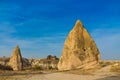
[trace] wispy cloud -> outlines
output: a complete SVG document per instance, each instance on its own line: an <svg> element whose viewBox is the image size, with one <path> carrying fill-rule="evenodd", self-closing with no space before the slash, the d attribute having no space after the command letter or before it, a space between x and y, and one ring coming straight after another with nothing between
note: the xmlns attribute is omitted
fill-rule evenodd
<svg viewBox="0 0 120 80"><path fill-rule="evenodd" d="M56 36L52 35L54 36L44 37L32 38L28 39L30 38L26 39L22 38L22 39L17 37L15 38L9 37L12 35L8 34L6 34L5 32L0 35L1 40L0 40L2 43L0 47L1 54L0 56L10 56L14 47L17 45L19 45L21 49L22 53L23 56L26 57L32 58L33 57L45 57L49 54L51 54L55 55L60 56L62 50L61 50L63 46L63 41L64 43L65 36L61 36L61 35Z"/></svg>
<svg viewBox="0 0 120 80"><path fill-rule="evenodd" d="M40 9L41 12L43 8L39 9L37 7L35 7L27 8L25 12L23 14L24 9L20 6L13 4L11 4L1 3L0 8L0 18L1 16L0 23L0 41L1 43L0 48L0 52L1 52L0 56L10 56L14 47L17 45L19 45L21 49L23 57L45 57L49 54L53 54L59 56L60 56L62 50L61 49L63 46L63 44L65 36L58 33L54 35L52 34L46 36L39 36L44 34L46 34L44 33L50 34L46 32L51 30L51 33L53 28L48 26L54 26L57 24L51 24L52 20L41 16L38 18L38 15L33 14L30 12L38 11L38 13ZM47 8L43 10L45 10L49 12ZM52 7L54 6L50 5L52 9ZM55 22L53 23L56 23L56 21L54 20ZM45 33L42 32L45 31ZM35 17L36 15L37 17ZM57 26L59 26L58 24ZM33 29L34 27L34 31ZM35 10L36 9L38 10ZM29 16L26 16L27 15ZM36 36L33 36L34 35Z"/></svg>
<svg viewBox="0 0 120 80"><path fill-rule="evenodd" d="M94 30L92 33L92 35L96 42L101 53L101 58L104 59L120 59L120 54L119 49L120 45L119 47L120 43L119 40L120 42L120 34L119 29L96 29L98 30Z"/></svg>
<svg viewBox="0 0 120 80"><path fill-rule="evenodd" d="M85 26L90 31L98 46L100 50L102 57L102 59L120 59L118 56L120 56L119 51L120 44L119 41L120 33L119 29L120 23L119 15L120 11L119 2L113 1L115 2L109 1L110 2L104 0L98 1L94 1L94 3L91 1L86 0L84 1L77 0L77 1L72 0L70 1L66 0L62 0L58 1L54 0L50 1L46 0L19 0L21 1L15 0L3 0L1 1L0 2L0 52L1 52L0 56L7 56L11 55L13 49L17 44L20 46L23 56L28 57L43 57L49 54L61 55L61 53L63 46L65 38L74 25L75 21L76 20L80 18L83 22Z"/></svg>

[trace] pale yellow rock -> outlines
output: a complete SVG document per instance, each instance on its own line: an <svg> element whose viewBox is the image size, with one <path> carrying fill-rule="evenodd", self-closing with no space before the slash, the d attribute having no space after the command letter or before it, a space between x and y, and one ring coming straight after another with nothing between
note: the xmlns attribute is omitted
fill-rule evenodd
<svg viewBox="0 0 120 80"><path fill-rule="evenodd" d="M21 54L19 46L16 46L13 52L11 58L10 56L9 64L13 70L22 70L23 68L23 63Z"/></svg>
<svg viewBox="0 0 120 80"><path fill-rule="evenodd" d="M98 49L94 41L90 35L87 31L82 24L80 20L78 20L75 25L73 29L70 32L68 36L65 41L63 50L62 55L60 58L58 65L58 69L61 70L68 70L82 68L87 68L94 67L97 63L98 65L98 63L100 59L100 54Z"/></svg>

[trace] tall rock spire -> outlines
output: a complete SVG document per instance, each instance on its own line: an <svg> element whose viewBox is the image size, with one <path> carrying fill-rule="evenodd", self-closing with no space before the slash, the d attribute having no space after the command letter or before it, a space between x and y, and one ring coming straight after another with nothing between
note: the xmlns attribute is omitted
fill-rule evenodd
<svg viewBox="0 0 120 80"><path fill-rule="evenodd" d="M14 70L22 70L23 69L23 65L21 53L19 46L17 45L13 51L12 56L10 58L9 64L12 68Z"/></svg>
<svg viewBox="0 0 120 80"><path fill-rule="evenodd" d="M90 35L84 27L81 21L79 20L78 20L75 25L73 29L70 32L68 36L65 41L63 50L62 55L60 58L60 60L58 64L58 69L61 70L68 70L82 68L86 68L90 67L89 68L96 64L98 64L98 63L100 59L100 54L98 49L94 41Z"/></svg>

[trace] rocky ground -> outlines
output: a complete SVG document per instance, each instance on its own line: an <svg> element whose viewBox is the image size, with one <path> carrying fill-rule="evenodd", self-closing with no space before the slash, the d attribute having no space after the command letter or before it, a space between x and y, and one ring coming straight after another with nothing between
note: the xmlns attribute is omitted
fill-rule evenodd
<svg viewBox="0 0 120 80"><path fill-rule="evenodd" d="M110 70L113 65L109 64L111 63L102 63L102 65L103 67L93 70L86 70L88 71L80 70L66 71L62 72L64 71L59 72L61 71L41 71L43 72L39 71L29 71L15 72L16 71L12 72L10 71L0 72L1 73L0 76L0 80L120 80L120 72L118 70L114 72L110 71ZM117 65L115 62L115 66ZM106 64L106 66L104 65Z"/></svg>
<svg viewBox="0 0 120 80"><path fill-rule="evenodd" d="M20 80L120 80L120 75L116 75L118 74L115 75L116 74L113 75L108 75L110 76L106 75L96 75L98 74L94 75L79 75L73 74L59 73L51 73L53 74L49 74L39 75L33 76L29 78L19 79Z"/></svg>
<svg viewBox="0 0 120 80"><path fill-rule="evenodd" d="M81 74L77 75L79 74L74 74L67 72L61 72L53 73L49 73L38 75L33 76L28 78L18 79L21 80L120 80L120 74L119 73L111 72L109 71L111 67L110 65L108 66L107 66L103 68L102 68L99 70L98 70L95 72L88 74L90 73L86 74Z"/></svg>

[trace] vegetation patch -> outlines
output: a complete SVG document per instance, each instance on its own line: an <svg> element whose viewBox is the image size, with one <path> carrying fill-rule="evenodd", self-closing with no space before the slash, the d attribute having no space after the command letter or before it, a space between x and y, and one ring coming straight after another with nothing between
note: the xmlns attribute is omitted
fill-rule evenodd
<svg viewBox="0 0 120 80"><path fill-rule="evenodd" d="M120 74L120 62L117 63L117 62L113 64L110 69L111 72L119 72Z"/></svg>
<svg viewBox="0 0 120 80"><path fill-rule="evenodd" d="M100 61L99 63L101 67L105 67L109 65L112 65L114 63L107 61Z"/></svg>
<svg viewBox="0 0 120 80"><path fill-rule="evenodd" d="M80 75L95 75L93 73L97 70L101 69L100 68L98 65L97 67L88 69L81 69L69 70L64 71L62 72L68 73Z"/></svg>

